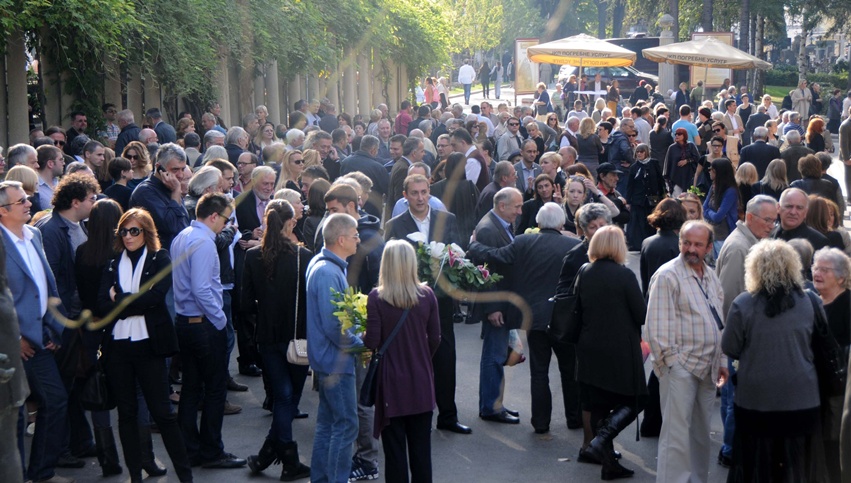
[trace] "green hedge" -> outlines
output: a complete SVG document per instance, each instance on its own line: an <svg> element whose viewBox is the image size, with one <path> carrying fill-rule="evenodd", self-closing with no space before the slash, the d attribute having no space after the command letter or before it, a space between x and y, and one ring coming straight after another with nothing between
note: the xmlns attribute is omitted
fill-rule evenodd
<svg viewBox="0 0 851 483"><path fill-rule="evenodd" d="M765 85L790 86L790 90L796 86L798 82L798 71L787 68L769 70L766 74ZM812 73L807 75L807 78L810 83L816 82L822 85L823 89L830 89L837 87L844 90L848 85L848 74L834 74Z"/></svg>

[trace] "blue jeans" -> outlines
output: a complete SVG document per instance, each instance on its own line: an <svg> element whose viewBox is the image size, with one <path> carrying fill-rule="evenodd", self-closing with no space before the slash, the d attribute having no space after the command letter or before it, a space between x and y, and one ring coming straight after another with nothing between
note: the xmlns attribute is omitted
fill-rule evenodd
<svg viewBox="0 0 851 483"><path fill-rule="evenodd" d="M503 410L502 397L504 382L504 370L503 366L507 357L509 330L504 326L495 328L489 321L483 320L483 341L480 367L479 410L481 414L486 416L499 413Z"/></svg>
<svg viewBox="0 0 851 483"><path fill-rule="evenodd" d="M259 350L264 366L264 370L268 378L273 396L272 424L268 434L268 439L282 443L291 442L293 438L292 433L292 422L300 400L308 371L308 367L288 363L286 354L288 343L282 342L277 344L260 345Z"/></svg>
<svg viewBox="0 0 851 483"><path fill-rule="evenodd" d="M733 360L728 358L728 367L730 378L721 390L721 418L724 426L723 441L721 451L723 455L732 457L733 443L735 432L735 426L734 405L736 388L732 381L732 377L736 372L733 366Z"/></svg>
<svg viewBox="0 0 851 483"><path fill-rule="evenodd" d="M35 433L32 438L29 466L26 471L26 479L33 480L48 479L54 477L54 469L66 437L67 392L62 381L52 352L44 349L35 349L35 354L23 364L32 397L38 402L39 408L36 418ZM19 414L18 435L19 442L25 441L24 434L26 411L22 409Z"/></svg>
<svg viewBox="0 0 851 483"><path fill-rule="evenodd" d="M358 423L356 403L355 374L329 374L315 371L319 386L319 403L311 461L311 483L347 483L352 465L352 445L358 435Z"/></svg>
<svg viewBox="0 0 851 483"><path fill-rule="evenodd" d="M471 93L471 84L462 84L464 93L465 104L469 104Z"/></svg>

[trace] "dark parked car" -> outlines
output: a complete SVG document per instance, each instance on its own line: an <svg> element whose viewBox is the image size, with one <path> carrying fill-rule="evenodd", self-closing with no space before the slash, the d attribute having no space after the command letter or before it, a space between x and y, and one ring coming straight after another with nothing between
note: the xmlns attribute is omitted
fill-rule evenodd
<svg viewBox="0 0 851 483"><path fill-rule="evenodd" d="M589 81L593 80L597 73L600 73L603 81L610 85L612 80L618 80L620 92L623 98L628 98L638 85L641 80L651 83L654 86L658 85L659 80L658 76L640 71L632 67L584 67L583 72L587 77ZM566 82L569 76L576 73L577 67L568 65L563 65L560 69L558 77L558 81L562 83Z"/></svg>

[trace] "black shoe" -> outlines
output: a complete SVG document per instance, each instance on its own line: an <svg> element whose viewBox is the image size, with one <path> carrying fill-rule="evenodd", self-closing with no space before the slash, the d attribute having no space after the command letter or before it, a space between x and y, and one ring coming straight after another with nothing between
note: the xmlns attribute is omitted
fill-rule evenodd
<svg viewBox="0 0 851 483"><path fill-rule="evenodd" d="M500 423L509 424L519 424L521 419L508 413L504 411L491 415L484 415L480 414L480 418L486 421L496 422Z"/></svg>
<svg viewBox="0 0 851 483"><path fill-rule="evenodd" d="M273 404L271 399L267 396L266 396L263 403L262 404L262 409L266 410L271 412L273 409Z"/></svg>
<svg viewBox="0 0 851 483"><path fill-rule="evenodd" d="M730 468L733 464L732 458L730 456L726 456L720 451L719 450L718 459L718 464L726 468Z"/></svg>
<svg viewBox="0 0 851 483"><path fill-rule="evenodd" d="M229 391L244 392L248 390L248 386L241 384L237 382L231 377L230 377L227 384L227 390Z"/></svg>
<svg viewBox="0 0 851 483"><path fill-rule="evenodd" d="M574 423L568 422L567 424L567 428L570 430L582 429L583 428L583 424L581 422L579 423Z"/></svg>
<svg viewBox="0 0 851 483"><path fill-rule="evenodd" d="M250 364L248 365L240 365L239 369L239 373L246 376L253 377L260 377L263 371L254 364Z"/></svg>
<svg viewBox="0 0 851 483"><path fill-rule="evenodd" d="M72 453L74 457L82 459L85 458L94 458L98 456L97 447L94 445L80 452Z"/></svg>
<svg viewBox="0 0 851 483"><path fill-rule="evenodd" d="M239 458L232 454L228 453L224 453L217 459L212 461L208 461L202 464L202 468L213 469L230 469L243 467L247 463L245 459Z"/></svg>
<svg viewBox="0 0 851 483"><path fill-rule="evenodd" d="M515 417L518 417L519 419L519 412L515 410L510 409L503 407L503 411Z"/></svg>
<svg viewBox="0 0 851 483"><path fill-rule="evenodd" d="M550 432L549 428L548 427L546 428L535 428L534 430L535 434L545 434Z"/></svg>
<svg viewBox="0 0 851 483"><path fill-rule="evenodd" d="M446 424L437 423L437 429L442 430L453 432L459 434L472 434L472 429L465 425L461 424L457 422Z"/></svg>
<svg viewBox="0 0 851 483"><path fill-rule="evenodd" d="M86 466L86 462L82 459L76 458L70 454L66 454L59 457L55 466L62 468L82 468Z"/></svg>
<svg viewBox="0 0 851 483"><path fill-rule="evenodd" d="M309 417L309 414L301 411L299 410L298 409L295 415L294 414L294 419L305 419Z"/></svg>

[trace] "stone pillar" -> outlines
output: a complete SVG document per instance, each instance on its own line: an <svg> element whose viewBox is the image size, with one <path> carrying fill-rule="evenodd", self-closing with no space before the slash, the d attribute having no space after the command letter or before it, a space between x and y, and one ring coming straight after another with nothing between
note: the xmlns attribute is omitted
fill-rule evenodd
<svg viewBox="0 0 851 483"><path fill-rule="evenodd" d="M115 105L118 111L122 109L122 99L121 86L120 65L115 59L108 59L105 66L106 75L104 79L104 103L110 103Z"/></svg>
<svg viewBox="0 0 851 483"><path fill-rule="evenodd" d="M659 63L659 84L660 92L665 93L669 90L676 90L677 86L674 83L675 65L666 63ZM674 42L673 32L671 30L674 20L672 16L668 14L663 14L658 23L662 28L659 42L660 46L668 45ZM678 110L678 105L674 107Z"/></svg>
<svg viewBox="0 0 851 483"><path fill-rule="evenodd" d="M372 84L372 93L371 106L374 107L382 103L387 103L388 101L384 91L384 84L382 79L383 71L381 60L373 51L371 61L368 53L369 69L370 77Z"/></svg>
<svg viewBox="0 0 851 483"><path fill-rule="evenodd" d="M269 113L267 119L276 124L281 122L282 118L281 113L280 88L279 84L278 69L277 61L271 61L267 68L265 83L266 92L268 100L266 105Z"/></svg>
<svg viewBox="0 0 851 483"><path fill-rule="evenodd" d="M400 64L398 68L399 74L399 81L400 105L403 100L411 98L408 82L409 81L407 67Z"/></svg>
<svg viewBox="0 0 851 483"><path fill-rule="evenodd" d="M308 97L304 98L309 102L314 99L318 100L321 96L319 90L319 81L318 77L316 73L310 73L307 78L307 93Z"/></svg>
<svg viewBox="0 0 851 483"><path fill-rule="evenodd" d="M217 71L217 76L215 80L216 99L221 107L221 116L227 123L230 116L230 101L229 94L230 88L228 70L228 57L227 53L220 53L219 58Z"/></svg>
<svg viewBox="0 0 851 483"><path fill-rule="evenodd" d="M27 64L26 49L23 32L15 29L7 39L6 74L6 87L8 98L8 139L6 147L19 143L28 143L29 135L26 68Z"/></svg>
<svg viewBox="0 0 851 483"><path fill-rule="evenodd" d="M45 103L43 107L44 111L45 129L50 126L61 124L61 100L59 78L59 73L47 55L42 50L40 57L39 69L42 74L42 78L44 83Z"/></svg>
<svg viewBox="0 0 851 483"><path fill-rule="evenodd" d="M142 90L141 67L137 64L131 64L129 68L127 84L127 108L132 111L137 125L141 126L144 120L144 113L142 101Z"/></svg>
<svg viewBox="0 0 851 483"><path fill-rule="evenodd" d="M320 100L328 96L328 86L329 84L326 78L317 77L317 90L316 94L313 98Z"/></svg>
<svg viewBox="0 0 851 483"><path fill-rule="evenodd" d="M297 76L292 79L288 81L288 102L286 108L286 112L288 113L293 110L295 104L298 100L302 98L301 83L300 78L301 77Z"/></svg>
<svg viewBox="0 0 851 483"><path fill-rule="evenodd" d="M340 104L339 90L340 84L340 74L342 71L338 68L331 78L327 84L327 96L332 104L336 107L338 115L342 111L342 107Z"/></svg>
<svg viewBox="0 0 851 483"><path fill-rule="evenodd" d="M358 113L368 119L369 113L372 107L370 90L373 80L370 73L368 56L362 53L357 55L358 77Z"/></svg>
<svg viewBox="0 0 851 483"><path fill-rule="evenodd" d="M158 108L163 113L163 117L166 122L176 122L173 120L168 120L165 109L162 105L162 97L161 86L152 73L148 73L144 80L144 104L145 110L152 108Z"/></svg>
<svg viewBox="0 0 851 483"><path fill-rule="evenodd" d="M235 62L229 62L227 71L229 79L229 89L224 95L228 96L229 110L226 114L223 108L221 116L229 128L235 126L241 125L241 118L243 114L241 111L240 99L241 89L251 89L251 86L247 85L243 86L240 82L239 71Z"/></svg>
<svg viewBox="0 0 851 483"><path fill-rule="evenodd" d="M354 53L353 55L351 48L347 47L344 51L343 65L344 65L342 82L343 92L343 106L340 106L340 111L352 115L356 114L357 98L355 93L357 84Z"/></svg>
<svg viewBox="0 0 851 483"><path fill-rule="evenodd" d="M387 61L391 78L388 79L388 97L387 102L389 115L394 117L398 111L400 103L399 94L399 70L397 64L391 60Z"/></svg>
<svg viewBox="0 0 851 483"><path fill-rule="evenodd" d="M266 105L266 95L265 91L266 89L265 82L266 80L263 74L254 77L254 83L253 81L254 89L253 95L254 99L254 108L259 105Z"/></svg>

